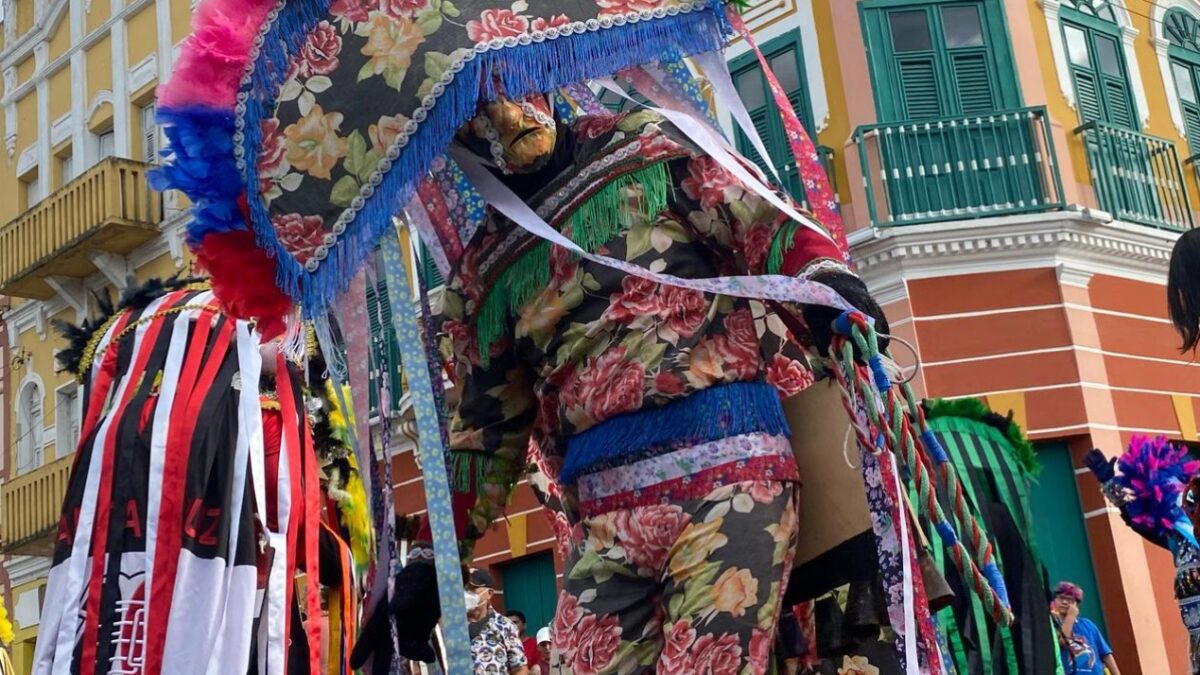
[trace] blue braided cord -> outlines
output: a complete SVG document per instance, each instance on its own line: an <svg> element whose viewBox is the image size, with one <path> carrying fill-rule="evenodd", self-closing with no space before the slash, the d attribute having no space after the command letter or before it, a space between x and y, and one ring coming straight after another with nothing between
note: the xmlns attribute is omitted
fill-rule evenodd
<svg viewBox="0 0 1200 675"><path fill-rule="evenodd" d="M1011 605L1009 600L1005 583L1002 575L995 562L988 562L984 567L982 571L985 576L988 580L1004 607L1011 609Z"/></svg>
<svg viewBox="0 0 1200 675"><path fill-rule="evenodd" d="M886 392L890 389L892 385L884 367L882 356L877 353L869 358L869 364L872 371L876 386L881 393Z"/></svg>
<svg viewBox="0 0 1200 675"><path fill-rule="evenodd" d="M921 434L922 441L926 447L933 456L935 461L939 464L944 464L949 461L948 455L942 445L933 432L929 429L925 429Z"/></svg>
<svg viewBox="0 0 1200 675"><path fill-rule="evenodd" d="M957 535L948 521L943 520L934 526L943 542L948 547L954 547L958 542Z"/></svg>

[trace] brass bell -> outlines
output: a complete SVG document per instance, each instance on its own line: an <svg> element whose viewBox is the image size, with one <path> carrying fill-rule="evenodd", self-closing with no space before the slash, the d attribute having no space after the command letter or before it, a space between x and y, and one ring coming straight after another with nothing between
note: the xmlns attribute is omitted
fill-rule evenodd
<svg viewBox="0 0 1200 675"><path fill-rule="evenodd" d="M938 568L933 558L925 547L921 547L918 556L918 562L922 577L923 584L928 604L931 612L936 613L952 605L955 595L944 576Z"/></svg>

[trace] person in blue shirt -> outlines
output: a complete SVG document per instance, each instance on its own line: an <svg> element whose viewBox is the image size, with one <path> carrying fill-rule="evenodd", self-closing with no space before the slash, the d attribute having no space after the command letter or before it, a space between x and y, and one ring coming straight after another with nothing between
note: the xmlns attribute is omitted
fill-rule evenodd
<svg viewBox="0 0 1200 675"><path fill-rule="evenodd" d="M1065 675L1105 675L1106 671L1111 675L1121 675L1112 650L1099 628L1090 620L1079 616L1079 606L1083 599L1083 592L1080 587L1069 582L1061 582L1056 586L1051 607L1052 618L1058 633L1058 638Z"/></svg>

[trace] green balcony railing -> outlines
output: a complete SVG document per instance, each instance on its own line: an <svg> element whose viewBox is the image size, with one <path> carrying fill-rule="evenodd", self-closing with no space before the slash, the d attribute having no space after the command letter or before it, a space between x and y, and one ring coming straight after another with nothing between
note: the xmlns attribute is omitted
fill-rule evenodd
<svg viewBox="0 0 1200 675"><path fill-rule="evenodd" d="M870 220L873 226L893 226L1051 210L1063 207L1062 185L1045 107L1032 107L971 116L876 124L859 127L854 134L862 166Z"/></svg>
<svg viewBox="0 0 1200 675"><path fill-rule="evenodd" d="M1170 141L1101 122L1090 122L1076 129L1075 133L1083 138L1086 150L1092 181L1100 208L1109 212L1118 219L1165 229L1180 230L1192 227L1193 219L1183 172L1175 145Z"/></svg>

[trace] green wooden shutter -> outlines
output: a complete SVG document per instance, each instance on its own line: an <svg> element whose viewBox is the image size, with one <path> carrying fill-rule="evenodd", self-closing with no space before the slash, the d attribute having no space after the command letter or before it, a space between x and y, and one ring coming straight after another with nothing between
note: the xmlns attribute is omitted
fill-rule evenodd
<svg viewBox="0 0 1200 675"><path fill-rule="evenodd" d="M427 290L436 288L445 284L444 278L433 261L429 251L423 242L419 246L420 268L420 272L421 278Z"/></svg>
<svg viewBox="0 0 1200 675"><path fill-rule="evenodd" d="M1200 147L1200 108L1192 104L1183 104L1182 107L1185 126L1189 139L1190 147Z"/></svg>
<svg viewBox="0 0 1200 675"><path fill-rule="evenodd" d="M1073 69L1077 103L1081 121L1085 123L1104 119L1101 103L1100 94L1095 74L1088 70L1080 68Z"/></svg>
<svg viewBox="0 0 1200 675"><path fill-rule="evenodd" d="M906 57L898 59L899 84L902 94L903 106L907 119L918 119L938 117L943 114L936 75L936 68L933 55L921 57Z"/></svg>
<svg viewBox="0 0 1200 675"><path fill-rule="evenodd" d="M379 304L379 296L376 288L368 286L366 290L366 308L368 316L371 341L370 356L372 363L377 364L377 346L383 332L378 316ZM368 369L371 376L369 382L369 406L372 416L378 414L379 408L379 397L376 376L377 368L372 367Z"/></svg>
<svg viewBox="0 0 1200 675"><path fill-rule="evenodd" d="M1130 100L1128 84L1124 81L1113 78L1104 78L1104 95L1108 111L1108 122L1129 129L1136 129L1136 126Z"/></svg>
<svg viewBox="0 0 1200 675"><path fill-rule="evenodd" d="M982 53L956 54L952 58L956 93L961 113L967 115L995 112L996 106L987 54Z"/></svg>

